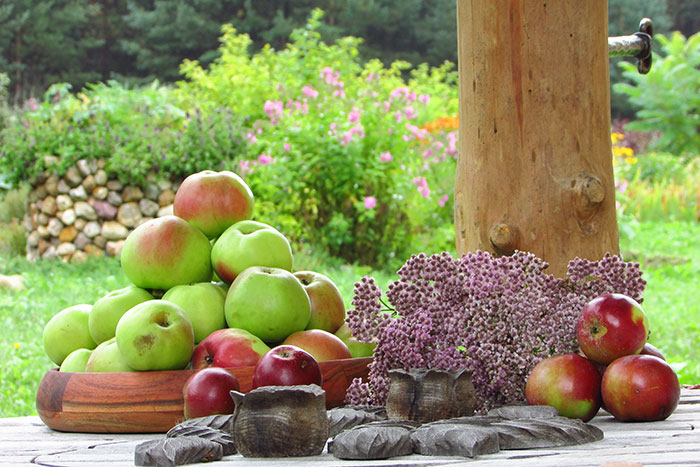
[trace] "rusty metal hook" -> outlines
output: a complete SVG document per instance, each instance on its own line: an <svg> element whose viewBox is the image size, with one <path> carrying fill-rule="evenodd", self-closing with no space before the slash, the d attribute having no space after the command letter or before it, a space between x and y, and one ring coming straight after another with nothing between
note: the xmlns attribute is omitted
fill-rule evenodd
<svg viewBox="0 0 700 467"><path fill-rule="evenodd" d="M643 18L640 23L638 32L628 36L616 36L608 38L609 58L632 56L638 59L637 68L640 74L647 74L651 68L652 60L653 25L651 19L647 18Z"/></svg>

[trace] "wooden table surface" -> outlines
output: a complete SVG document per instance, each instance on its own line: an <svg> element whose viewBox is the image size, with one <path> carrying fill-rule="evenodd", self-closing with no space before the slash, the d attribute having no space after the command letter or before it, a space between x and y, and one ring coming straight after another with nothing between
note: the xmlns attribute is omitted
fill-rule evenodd
<svg viewBox="0 0 700 467"><path fill-rule="evenodd" d="M476 459L414 455L376 461L342 461L326 453L312 457L277 459L252 459L237 455L224 457L216 466L301 466L305 467L324 466L435 466L462 465L573 466L628 465L658 466L700 465L700 389L683 389L680 405L666 421L642 423L623 423L615 420L603 410L590 422L603 430L605 436L603 440L578 446L550 449L514 450L481 456ZM141 442L163 436L158 434L136 434L124 435L69 433L54 431L45 426L37 416L0 419L0 466L37 464L47 466L102 466L107 467L133 465L135 446Z"/></svg>

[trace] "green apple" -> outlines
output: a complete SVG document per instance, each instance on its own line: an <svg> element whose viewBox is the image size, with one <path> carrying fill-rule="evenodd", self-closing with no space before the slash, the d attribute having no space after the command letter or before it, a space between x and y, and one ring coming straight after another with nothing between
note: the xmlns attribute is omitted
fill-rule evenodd
<svg viewBox="0 0 700 467"><path fill-rule="evenodd" d="M87 361L85 369L86 372L131 372L135 371L128 363L120 351L116 342L116 336L101 343L95 348Z"/></svg>
<svg viewBox="0 0 700 467"><path fill-rule="evenodd" d="M92 306L88 304L79 304L61 310L48 321L44 328L42 338L45 351L49 358L56 364L60 366L64 359L73 351L81 348L94 349L97 344L90 335L88 322L90 313Z"/></svg>
<svg viewBox="0 0 700 467"><path fill-rule="evenodd" d="M120 320L116 329L116 340L119 350L131 367L138 371L159 370L176 370L183 369L188 365L194 349L194 336L192 324L183 309L174 303L164 300L153 299L139 304L127 311Z"/></svg>
<svg viewBox="0 0 700 467"><path fill-rule="evenodd" d="M347 346L350 351L350 353L353 358L372 357L377 344L373 342L367 343L361 342L354 337L350 328L347 323L343 323L339 329L334 334L341 339Z"/></svg>
<svg viewBox="0 0 700 467"><path fill-rule="evenodd" d="M191 322L193 327L195 343L199 343L213 332L226 327L226 322L224 312L224 306L226 295L226 290L218 285L211 282L202 282L189 285L178 285L168 290L162 298L178 305L184 310Z"/></svg>
<svg viewBox="0 0 700 467"><path fill-rule="evenodd" d="M268 345L280 343L291 333L305 329L310 317L310 303L308 295L301 283L292 273L284 269L268 267L255 266L245 269L231 284L226 298L225 307L226 320L229 327L243 329L262 339Z"/></svg>
<svg viewBox="0 0 700 467"><path fill-rule="evenodd" d="M82 348L81 349L77 349L70 353L63 361L59 369L62 372L85 372L87 362L93 351L94 350Z"/></svg>
<svg viewBox="0 0 700 467"><path fill-rule="evenodd" d="M293 259L291 247L285 236L272 226L251 220L246 220L234 224L221 234L214 244L211 253L211 260L214 271L219 278L230 285L236 277L246 269L253 266L261 266L285 269L291 272L293 265Z"/></svg>
<svg viewBox="0 0 700 467"><path fill-rule="evenodd" d="M167 290L177 285L208 281L212 278L211 257L211 245L205 234L186 221L172 214L147 221L133 230L125 240L121 254L121 265L126 276L133 284L141 288Z"/></svg>
<svg viewBox="0 0 700 467"><path fill-rule="evenodd" d="M142 288L131 285L127 287L112 291L95 302L90 313L89 320L89 328L91 336L98 344L114 337L117 324L122 315L129 309L138 304L154 298L149 292Z"/></svg>

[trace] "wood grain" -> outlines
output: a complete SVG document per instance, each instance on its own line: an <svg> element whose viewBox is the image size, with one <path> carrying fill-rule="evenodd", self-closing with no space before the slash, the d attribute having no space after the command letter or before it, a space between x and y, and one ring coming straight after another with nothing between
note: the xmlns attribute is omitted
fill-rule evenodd
<svg viewBox="0 0 700 467"><path fill-rule="evenodd" d="M186 381L194 372L190 370L122 373L63 373L51 368L45 375L38 388L36 403L39 416L46 425L55 430L61 431L95 433L154 433L167 431L183 419L183 401L182 390ZM326 404L328 408L343 405L346 391L353 379L359 377L366 378L371 358L350 359L320 362L324 382L323 387L326 392ZM238 368L226 368L238 378L242 393L251 390L253 367Z"/></svg>
<svg viewBox="0 0 700 467"><path fill-rule="evenodd" d="M607 3L602 1L556 0L458 0L458 40L460 105L459 156L455 182L455 225L457 254L482 250L505 256L516 250L530 251L550 264L549 272L563 278L569 261L576 257L600 260L606 252L619 253L610 134L609 60L607 46Z"/></svg>

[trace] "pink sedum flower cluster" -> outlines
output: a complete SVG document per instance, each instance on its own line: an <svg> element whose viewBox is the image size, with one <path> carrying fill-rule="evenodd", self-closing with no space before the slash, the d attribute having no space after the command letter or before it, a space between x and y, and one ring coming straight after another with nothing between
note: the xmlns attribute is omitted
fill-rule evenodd
<svg viewBox="0 0 700 467"><path fill-rule="evenodd" d="M567 278L561 279L545 273L548 264L531 253L517 251L513 256L496 257L487 252L478 251L456 259L447 253L428 256L424 254L414 255L398 270L399 279L390 284L385 296L370 276L355 284L354 296L347 321L357 339L364 342L376 340L377 345L367 381L355 379L347 391L346 402L350 404L385 404L389 386L388 369L413 368L470 369L478 398L478 410L482 413L493 407L523 401L526 378L536 364L547 356L577 351L575 323L580 310L590 300L606 292L623 293L641 302L645 285L639 265L608 254L600 262L577 258L569 263Z"/></svg>

